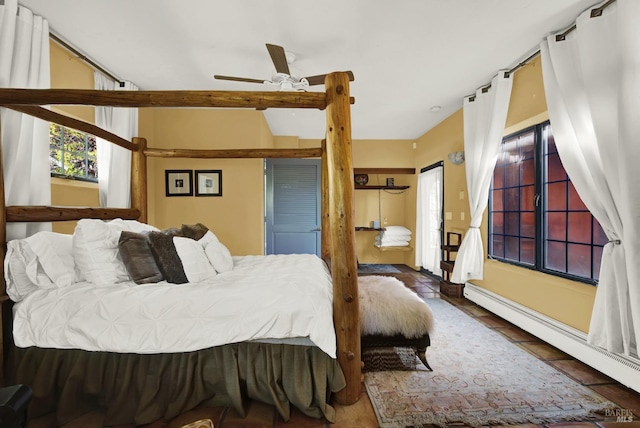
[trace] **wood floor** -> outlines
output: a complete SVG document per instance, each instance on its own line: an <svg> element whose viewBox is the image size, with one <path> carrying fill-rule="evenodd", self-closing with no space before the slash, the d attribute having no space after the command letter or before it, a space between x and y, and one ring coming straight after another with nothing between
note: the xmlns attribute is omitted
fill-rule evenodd
<svg viewBox="0 0 640 428"><path fill-rule="evenodd" d="M570 377L600 394L634 415L632 422L615 422L615 416L599 421L576 421L568 423L546 425L550 427L618 427L627 428L640 427L640 394L626 388L620 384L498 317L469 301L463 298L450 298L440 295L438 281L402 265L394 265L402 273L384 274L397 277L423 298L444 298L491 329L495 330L531 354L566 374ZM216 428L270 428L281 427L304 428L318 427L349 428L376 428L377 423L374 411L363 387L361 398L357 403L350 406L336 405L337 419L333 425L326 421L306 417L292 408L292 419L285 423L278 415L274 407L258 402L248 403L248 416L241 419L233 409L220 407L196 409L167 422L159 421L146 427L158 428L162 427L177 428L200 419L209 418L214 422ZM65 425L64 428L86 428L103 426L101 413L94 412ZM53 416L36 418L29 423L29 428L56 427ZM535 427L540 425L523 425L523 427Z"/></svg>

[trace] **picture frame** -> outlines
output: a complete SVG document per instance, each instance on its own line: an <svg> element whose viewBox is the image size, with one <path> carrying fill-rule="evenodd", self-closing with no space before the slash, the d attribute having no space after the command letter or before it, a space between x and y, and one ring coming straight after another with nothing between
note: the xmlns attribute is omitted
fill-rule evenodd
<svg viewBox="0 0 640 428"><path fill-rule="evenodd" d="M213 197L218 196L222 196L222 170L195 170L196 196L209 196Z"/></svg>
<svg viewBox="0 0 640 428"><path fill-rule="evenodd" d="M193 196L193 174L192 170L165 170L165 181L166 195L167 197L174 196Z"/></svg>

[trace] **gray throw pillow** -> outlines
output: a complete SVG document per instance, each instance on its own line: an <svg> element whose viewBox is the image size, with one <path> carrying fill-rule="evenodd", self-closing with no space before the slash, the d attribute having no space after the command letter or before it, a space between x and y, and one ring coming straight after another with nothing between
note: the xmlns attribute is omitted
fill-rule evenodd
<svg viewBox="0 0 640 428"><path fill-rule="evenodd" d="M183 224L180 230L181 236L193 239L197 241L201 239L205 235L209 229L205 225L198 223L194 225L187 225Z"/></svg>
<svg viewBox="0 0 640 428"><path fill-rule="evenodd" d="M150 247L156 262L166 281L171 283L180 284L188 282L183 266L173 242L173 236L182 236L179 230L174 228L161 231L153 231L149 233Z"/></svg>
<svg viewBox="0 0 640 428"><path fill-rule="evenodd" d="M160 282L164 279L151 250L150 245L149 238L147 233L138 233L127 231L122 231L118 242L119 252L127 271L135 283L139 284Z"/></svg>

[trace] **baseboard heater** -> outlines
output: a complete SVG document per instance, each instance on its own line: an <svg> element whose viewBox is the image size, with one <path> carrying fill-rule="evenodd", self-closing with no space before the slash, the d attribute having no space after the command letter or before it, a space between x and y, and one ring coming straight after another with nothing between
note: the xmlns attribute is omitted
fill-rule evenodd
<svg viewBox="0 0 640 428"><path fill-rule="evenodd" d="M628 387L640 393L640 360L629 356L611 353L603 349L587 343L587 335L583 332L537 312L492 292L466 282L464 290L464 297L546 342Z"/></svg>

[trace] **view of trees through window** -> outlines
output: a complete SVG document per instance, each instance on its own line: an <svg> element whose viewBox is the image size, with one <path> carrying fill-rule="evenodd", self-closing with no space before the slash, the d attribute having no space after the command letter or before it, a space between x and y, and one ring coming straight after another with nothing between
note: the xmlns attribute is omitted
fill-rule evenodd
<svg viewBox="0 0 640 428"><path fill-rule="evenodd" d="M97 153L97 146L95 136L56 124L50 123L50 173L54 176L58 176L83 179L91 181L97 181L98 176Z"/></svg>
<svg viewBox="0 0 640 428"><path fill-rule="evenodd" d="M493 258L574 279L595 283L598 278L603 247L607 240L602 228L582 202L561 163L549 123L544 123L504 138L500 155L495 168L491 187L489 209L489 255Z"/></svg>

